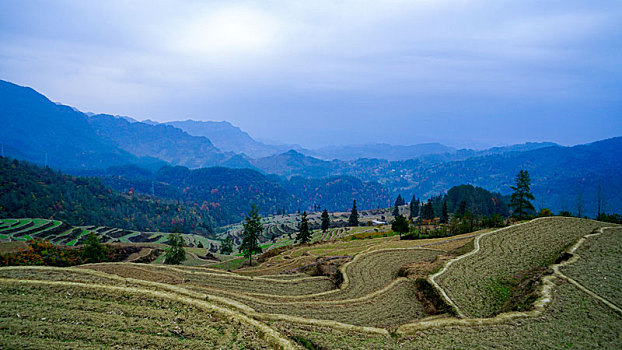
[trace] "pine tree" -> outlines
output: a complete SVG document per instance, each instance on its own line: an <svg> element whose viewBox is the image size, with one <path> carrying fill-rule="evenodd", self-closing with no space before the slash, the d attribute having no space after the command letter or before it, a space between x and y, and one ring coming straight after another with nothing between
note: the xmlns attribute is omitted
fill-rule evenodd
<svg viewBox="0 0 622 350"><path fill-rule="evenodd" d="M399 233L399 234L401 238L402 234L407 233L409 229L409 225L404 216L400 214L398 214L398 215L393 223L392 222L391 228L393 231Z"/></svg>
<svg viewBox="0 0 622 350"><path fill-rule="evenodd" d="M251 210L248 215L247 215L243 224L243 238L242 243L240 246L240 251L242 251L245 257L249 258L249 265L252 265L252 255L256 253L261 253L262 251L258 241L260 235L263 231L263 226L261 222L261 218L258 213L258 209L255 205L251 205Z"/></svg>
<svg viewBox="0 0 622 350"><path fill-rule="evenodd" d="M398 196L395 201L394 205L397 206L401 206L405 205L405 201L401 195L402 194L398 194Z"/></svg>
<svg viewBox="0 0 622 350"><path fill-rule="evenodd" d="M434 212L433 205L431 200L427 200L429 201L425 204L424 203L422 215L423 219L429 220L433 220L435 216L434 217Z"/></svg>
<svg viewBox="0 0 622 350"><path fill-rule="evenodd" d="M440 223L448 223L448 218L449 220L448 212L447 203L445 200L443 203L441 216L440 217Z"/></svg>
<svg viewBox="0 0 622 350"><path fill-rule="evenodd" d="M355 227L359 226L358 215L358 214L356 206L356 200L353 201L353 206L349 218L348 222L348 226Z"/></svg>
<svg viewBox="0 0 622 350"><path fill-rule="evenodd" d="M511 197L510 207L514 209L513 215L518 217L519 221L527 216L529 212L533 212L535 210L533 204L529 201L535 199L530 189L531 181L528 171L520 170L515 180L515 186L510 187L514 191Z"/></svg>
<svg viewBox="0 0 622 350"><path fill-rule="evenodd" d="M329 229L330 225L330 218L329 214L325 208L321 215L321 228L324 233Z"/></svg>
<svg viewBox="0 0 622 350"><path fill-rule="evenodd" d="M311 233L309 229L309 226L306 212L305 210L302 214L301 223L300 221L299 231L296 237L296 241L300 241L303 245L304 244L308 243L311 237Z"/></svg>
<svg viewBox="0 0 622 350"><path fill-rule="evenodd" d="M169 235L169 242L168 240L169 247L166 251L165 256L164 263L169 264L178 265L186 259L185 250L183 246L184 244L183 238L180 233L173 233Z"/></svg>

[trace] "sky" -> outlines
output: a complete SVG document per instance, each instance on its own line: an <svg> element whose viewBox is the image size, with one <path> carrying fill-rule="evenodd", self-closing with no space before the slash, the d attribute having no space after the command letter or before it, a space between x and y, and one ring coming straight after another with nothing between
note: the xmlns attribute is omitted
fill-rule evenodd
<svg viewBox="0 0 622 350"><path fill-rule="evenodd" d="M311 147L382 142L404 145L438 141L450 146L478 148L534 141L552 141L569 146L622 135L622 1L448 0L374 1L361 0L265 1L58 1L0 0L0 79L31 87L54 101L73 106L83 111L130 116L139 120L227 120L258 139Z"/></svg>

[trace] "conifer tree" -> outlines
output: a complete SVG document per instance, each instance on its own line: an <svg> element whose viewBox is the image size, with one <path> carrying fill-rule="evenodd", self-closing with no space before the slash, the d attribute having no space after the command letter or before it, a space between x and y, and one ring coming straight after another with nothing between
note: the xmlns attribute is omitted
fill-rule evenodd
<svg viewBox="0 0 622 350"><path fill-rule="evenodd" d="M259 236L263 231L263 226L261 222L261 217L258 213L258 208L253 204L249 213L246 217L243 226L243 238L242 243L240 246L240 251L242 251L245 257L249 258L249 265L252 265L252 255L256 253L261 253L262 249L259 245Z"/></svg>
<svg viewBox="0 0 622 350"><path fill-rule="evenodd" d="M445 200L443 203L441 216L440 217L440 223L448 223L448 218L449 220L448 212L447 203Z"/></svg>
<svg viewBox="0 0 622 350"><path fill-rule="evenodd" d="M356 200L353 201L353 206L349 218L348 222L348 226L355 227L359 226L358 215L358 214L356 206Z"/></svg>
<svg viewBox="0 0 622 350"><path fill-rule="evenodd" d="M535 210L533 204L529 201L535 199L530 189L531 181L528 171L524 170L520 170L515 180L515 186L510 187L514 191L511 197L510 207L514 209L513 215L518 217L519 221L528 216L528 212L532 212Z"/></svg>
<svg viewBox="0 0 622 350"><path fill-rule="evenodd" d="M305 210L302 214L301 223L300 221L299 231L296 238L296 241L300 241L303 245L309 242L311 237L311 233L309 229L309 226L306 212Z"/></svg>
<svg viewBox="0 0 622 350"><path fill-rule="evenodd" d="M410 216L411 220L414 218L419 216L419 210L420 204L419 199L415 198L414 194L409 205L410 212Z"/></svg>
<svg viewBox="0 0 622 350"><path fill-rule="evenodd" d="M321 215L321 228L324 233L329 229L330 225L330 218L329 214L325 208Z"/></svg>

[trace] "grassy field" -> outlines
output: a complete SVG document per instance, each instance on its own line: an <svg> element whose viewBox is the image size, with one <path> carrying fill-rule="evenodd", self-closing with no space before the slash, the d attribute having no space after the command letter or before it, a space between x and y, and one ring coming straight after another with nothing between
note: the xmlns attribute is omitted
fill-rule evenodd
<svg viewBox="0 0 622 350"><path fill-rule="evenodd" d="M216 267L120 263L90 264L72 268L12 267L0 268L0 343L9 349L27 343L32 348L290 348L342 349L497 348L618 348L622 340L622 312L619 308L622 286L620 252L621 228L598 230L608 224L574 218L545 218L499 230L491 230L444 238L401 241L395 236L335 241L285 247L259 264L230 272ZM527 312L499 312L499 289L494 286L526 275L536 278L536 298ZM291 269L307 261L327 267L329 275L312 277L301 272L309 269ZM448 307L432 313L430 306L443 301L443 292L457 309L456 317ZM339 264L333 266L323 259L340 256ZM524 273L541 269L546 272L535 277ZM559 259L564 250L575 255ZM192 248L191 254L200 254L199 248Z"/></svg>

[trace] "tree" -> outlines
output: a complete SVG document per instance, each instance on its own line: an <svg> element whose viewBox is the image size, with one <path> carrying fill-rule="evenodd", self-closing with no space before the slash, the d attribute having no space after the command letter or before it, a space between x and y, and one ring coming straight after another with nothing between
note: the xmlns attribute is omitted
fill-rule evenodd
<svg viewBox="0 0 622 350"><path fill-rule="evenodd" d="M325 232L329 229L330 225L330 217L326 209L325 208L321 215L321 228L323 232Z"/></svg>
<svg viewBox="0 0 622 350"><path fill-rule="evenodd" d="M443 203L442 210L440 218L440 223L444 223L442 224L448 223L449 216L448 213L447 203L445 200Z"/></svg>
<svg viewBox="0 0 622 350"><path fill-rule="evenodd" d="M227 255L232 253L233 251L233 241L231 237L229 236L228 236L222 241L220 249L220 253L223 254Z"/></svg>
<svg viewBox="0 0 622 350"><path fill-rule="evenodd" d="M422 215L423 219L429 220L433 220L435 216L434 217L434 212L433 205L431 200L427 200L429 201L425 204L424 205L422 211Z"/></svg>
<svg viewBox="0 0 622 350"><path fill-rule="evenodd" d="M299 241L304 244L308 243L311 237L306 211L303 211L301 221L299 227L299 231L296 238L296 241Z"/></svg>
<svg viewBox="0 0 622 350"><path fill-rule="evenodd" d="M204 246L202 242L200 240L197 245L198 248L204 248Z"/></svg>
<svg viewBox="0 0 622 350"><path fill-rule="evenodd" d="M405 205L405 201L401 195L402 194L398 194L398 196L395 201L394 205L397 206L401 206Z"/></svg>
<svg viewBox="0 0 622 350"><path fill-rule="evenodd" d="M416 199L414 195L413 196L409 205L410 213L410 218L412 219L418 216L419 216L419 208L420 204L419 199Z"/></svg>
<svg viewBox="0 0 622 350"><path fill-rule="evenodd" d="M178 265L186 259L184 245L183 237L178 233L173 233L169 235L169 240L168 242L169 246L166 251L165 256L164 263L169 264Z"/></svg>
<svg viewBox="0 0 622 350"><path fill-rule="evenodd" d="M101 262L105 260L105 247L99 242L99 238L97 236L94 232L90 232L86 238L85 247L83 253L83 258L86 263L96 263Z"/></svg>
<svg viewBox="0 0 622 350"><path fill-rule="evenodd" d="M243 239L239 249L242 251L245 257L249 258L249 265L252 265L252 255L256 253L261 253L262 251L258 241L260 235L263 231L263 226L261 222L261 218L258 213L258 208L253 204L249 213L246 217L243 226Z"/></svg>
<svg viewBox="0 0 622 350"><path fill-rule="evenodd" d="M530 189L531 181L528 171L520 170L515 180L515 186L511 186L512 192L510 205L514 210L513 215L518 217L519 221L527 216L529 212L533 212L535 210L533 204L529 201L535 199Z"/></svg>
<svg viewBox="0 0 622 350"><path fill-rule="evenodd" d="M353 201L353 206L348 221L348 226L355 227L359 226L358 215L357 209L356 206L356 200Z"/></svg>
<svg viewBox="0 0 622 350"><path fill-rule="evenodd" d="M400 237L409 231L409 225L406 219L403 215L399 214L398 214L391 226L391 229L395 232L399 233Z"/></svg>
<svg viewBox="0 0 622 350"><path fill-rule="evenodd" d="M399 208L396 204L393 209L392 214L395 218L396 217L399 215Z"/></svg>
<svg viewBox="0 0 622 350"><path fill-rule="evenodd" d="M458 211L457 209L456 215L461 218L462 216L463 218L467 211L467 204L464 200L459 203Z"/></svg>

